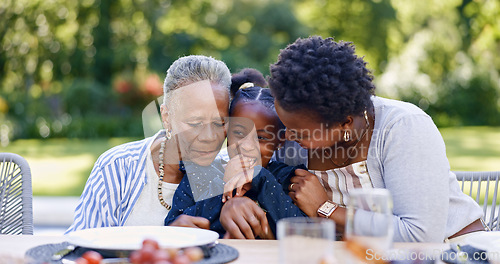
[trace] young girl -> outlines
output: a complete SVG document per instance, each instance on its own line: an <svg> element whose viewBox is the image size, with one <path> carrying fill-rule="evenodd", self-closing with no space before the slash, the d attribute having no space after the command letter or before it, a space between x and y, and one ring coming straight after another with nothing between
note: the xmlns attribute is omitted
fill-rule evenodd
<svg viewBox="0 0 500 264"><path fill-rule="evenodd" d="M239 196L244 194L254 200L265 210L271 230L275 234L276 223L280 218L306 215L293 204L291 198L287 195L288 191L289 179L297 168L306 168L303 166L295 167L276 161L271 161L274 152L282 142L284 127L278 117L274 108L274 100L268 88L254 87L240 89L236 94L229 109L230 119L227 133L229 161L225 167L225 174L219 173L212 168L190 168L193 173L188 172L181 182L174 196L172 209L165 220L166 225L170 224L181 214L206 217L210 222L210 228L223 236L225 232L220 223L219 218L221 208L227 197L232 197L233 189L237 188L235 195ZM204 184L210 185L208 195L205 191L203 199L197 195L199 187L198 178L190 175L198 174L204 169ZM221 180L226 180L227 184L221 184ZM211 193L214 197L208 197Z"/></svg>

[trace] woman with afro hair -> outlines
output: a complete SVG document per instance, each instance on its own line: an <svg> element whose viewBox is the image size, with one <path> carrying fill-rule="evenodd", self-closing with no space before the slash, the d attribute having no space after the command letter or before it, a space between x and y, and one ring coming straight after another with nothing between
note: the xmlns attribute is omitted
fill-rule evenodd
<svg viewBox="0 0 500 264"><path fill-rule="evenodd" d="M356 55L354 45L349 42L336 42L332 38L313 37L298 39L280 52L277 62L270 66L269 85L274 96L276 110L286 129L286 139L295 141L308 152L307 158L301 160L309 170L296 170L289 187L289 194L296 205L310 217L327 217L335 221L338 230L344 230L346 214L345 203L352 188L384 188L390 191L393 199L393 211L394 241L417 242L441 242L484 229L481 222L482 210L470 197L462 193L455 176L451 171L446 155L444 142L431 117L413 104L375 96L373 78L364 60ZM231 200L222 210L221 219L231 234L242 234L238 230L256 229L256 223L248 223L238 218L253 219L250 215L262 212L243 197ZM355 225L377 228L380 224L371 214L355 218ZM324 204L337 208L325 216L317 210Z"/></svg>

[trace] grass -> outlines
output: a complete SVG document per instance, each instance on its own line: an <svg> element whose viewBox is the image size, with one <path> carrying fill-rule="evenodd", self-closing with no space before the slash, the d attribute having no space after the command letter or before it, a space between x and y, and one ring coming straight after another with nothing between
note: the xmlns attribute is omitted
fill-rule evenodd
<svg viewBox="0 0 500 264"><path fill-rule="evenodd" d="M94 163L100 154L114 146L138 139L130 138L113 138L111 139L95 139L91 140L71 139L59 139L39 140L35 139L17 140L0 150L2 152L13 152L26 158L31 168L33 181L33 195L76 196L80 195ZM500 127L460 127L456 128L445 128L440 130L446 143L448 156L452 170L475 170L479 171L500 170Z"/></svg>
<svg viewBox="0 0 500 264"><path fill-rule="evenodd" d="M440 130L445 142L447 150L447 154L452 170L477 171L500 171L500 127L459 127L457 128L444 128Z"/></svg>
<svg viewBox="0 0 500 264"><path fill-rule="evenodd" d="M123 143L132 141L137 139L129 138L114 138L110 139L95 139L91 140L69 139L56 139L40 140L36 139L20 140L16 140L0 151L10 152L18 154L24 157L30 165L32 177L33 194L41 196L80 196L94 163L101 154L112 147Z"/></svg>
<svg viewBox="0 0 500 264"><path fill-rule="evenodd" d="M446 145L447 156L452 170L459 171L500 171L500 127L460 127L458 128L444 128L440 130ZM495 185L490 185L488 189L485 181L481 185L481 190L478 201L482 207L484 201L487 188L489 195L488 203L492 204L492 197L495 190ZM465 182L463 187L465 192L476 199L478 187L477 183L473 184L472 189L470 183ZM500 204L500 200L496 200L496 205Z"/></svg>

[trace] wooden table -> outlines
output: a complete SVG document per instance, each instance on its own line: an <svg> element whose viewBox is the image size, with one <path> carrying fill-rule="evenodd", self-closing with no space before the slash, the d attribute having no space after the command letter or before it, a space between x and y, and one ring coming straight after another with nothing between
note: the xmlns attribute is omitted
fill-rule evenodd
<svg viewBox="0 0 500 264"><path fill-rule="evenodd" d="M265 263L279 263L279 242L276 240L226 240L219 240L219 242L236 248L239 252L239 258L232 263L244 264ZM65 241L65 236L56 236L20 235L16 236L10 235L0 235L0 259L9 256L20 259L24 258L25 252L31 248L39 245L51 243L59 243ZM450 245L444 244L418 243L395 243L394 246L397 250L408 250L412 249L425 250L436 252L442 251L448 249ZM342 260L346 255L345 242L335 242L333 249L338 263L346 263Z"/></svg>

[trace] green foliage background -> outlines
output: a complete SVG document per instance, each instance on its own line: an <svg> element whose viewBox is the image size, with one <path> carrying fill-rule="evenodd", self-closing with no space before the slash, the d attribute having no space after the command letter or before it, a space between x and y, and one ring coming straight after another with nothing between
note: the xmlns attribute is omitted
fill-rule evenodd
<svg viewBox="0 0 500 264"><path fill-rule="evenodd" d="M280 50L297 38L311 35L332 36L338 40L353 41L356 45L358 55L365 57L374 73L379 95L413 102L432 115L438 126L477 125L500 125L500 89L499 85L500 55L500 3L495 0L426 0L414 1L382 0L220 0L216 1L202 0L5 0L0 2L0 137L2 145L18 138L142 136L141 110L161 92L161 82L169 65L180 56L192 54L206 54L225 61L233 73L247 67L257 68L267 76L269 64L275 61Z"/></svg>

